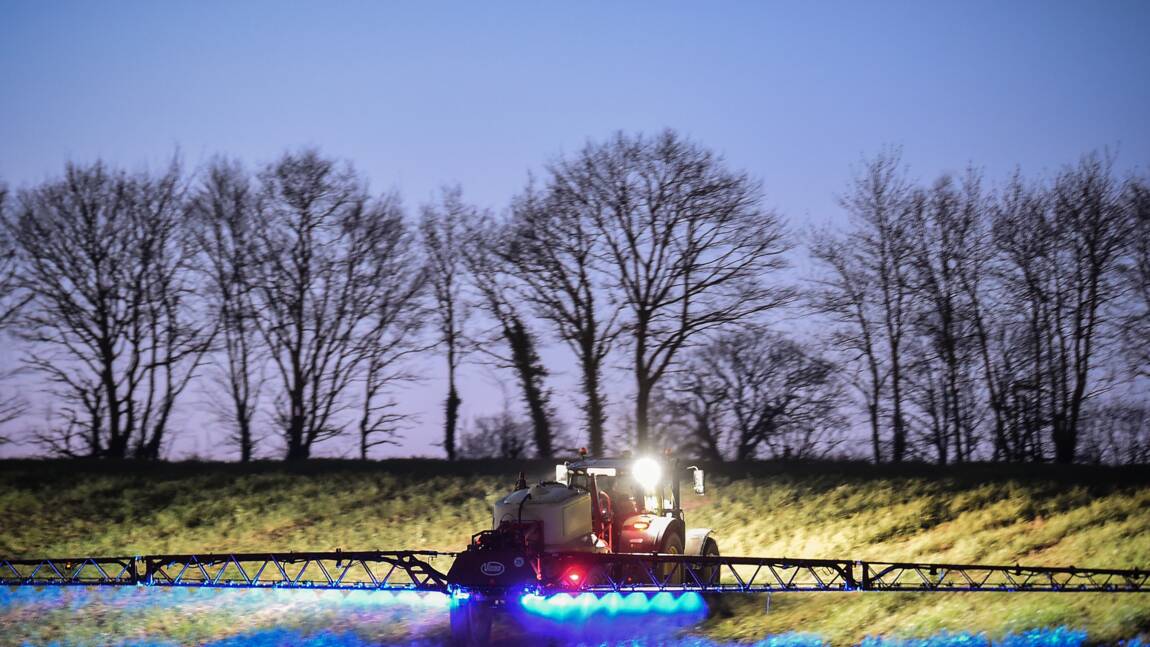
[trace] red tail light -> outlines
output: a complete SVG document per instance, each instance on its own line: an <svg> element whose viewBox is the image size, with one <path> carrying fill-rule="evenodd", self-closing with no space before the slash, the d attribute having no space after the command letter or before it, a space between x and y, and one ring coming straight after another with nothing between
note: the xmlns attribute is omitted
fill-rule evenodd
<svg viewBox="0 0 1150 647"><path fill-rule="evenodd" d="M572 567L565 571L562 577L563 584L568 587L573 588L580 586L584 578L584 573L577 567Z"/></svg>

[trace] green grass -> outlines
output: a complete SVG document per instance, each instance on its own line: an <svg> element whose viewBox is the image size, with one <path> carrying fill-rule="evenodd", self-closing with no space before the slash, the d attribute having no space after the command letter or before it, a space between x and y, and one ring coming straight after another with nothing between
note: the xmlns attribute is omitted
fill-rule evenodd
<svg viewBox="0 0 1150 647"><path fill-rule="evenodd" d="M490 524L490 502L512 485L519 465L394 461L378 463L318 462L295 466L272 463L249 466L192 463L156 465L12 461L0 463L0 554L8 556L61 556L179 552L414 548L458 551L472 533ZM1150 567L1150 478L1137 471L1087 468L976 466L944 470L913 465L894 473L859 464L791 465L734 465L710 470L708 495L687 499L688 524L713 527L724 554L911 561L1012 563L1106 567ZM696 630L716 640L749 640L791 631L816 632L836 644L856 643L868 635L923 637L942 630L985 632L992 637L1032 628L1064 625L1088 631L1092 640L1106 643L1150 634L1150 594L912 594L848 593L844 594L775 594L768 613L761 595L734 599ZM256 613L192 614L198 621L157 610L138 620L124 608L64 609L17 610L54 629L34 639L85 641L75 622L76 613L96 613L108 632L128 638L155 634L190 643L277 621ZM12 610L0 623L32 625L32 618ZM325 611L314 622L325 628L342 621ZM547 475L548 465L533 463L528 473Z"/></svg>

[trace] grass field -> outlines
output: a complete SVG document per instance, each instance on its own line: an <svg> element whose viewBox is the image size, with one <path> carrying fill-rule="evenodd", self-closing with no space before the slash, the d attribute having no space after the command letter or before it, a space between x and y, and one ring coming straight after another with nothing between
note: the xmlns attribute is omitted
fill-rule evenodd
<svg viewBox="0 0 1150 647"><path fill-rule="evenodd" d="M490 503L513 483L519 464L458 464L415 460L372 463L316 462L299 465L272 463L244 466L220 464L124 465L30 461L0 462L0 555L19 556L237 551L420 548L458 551L473 532L490 524ZM957 469L911 466L894 473L859 464L751 464L710 469L708 496L687 498L688 524L714 527L724 554L805 557L1121 567L1150 567L1150 476L1131 469L975 466ZM767 612L763 597L740 597L689 630L717 642L752 642L770 635L798 632L817 635L833 644L857 644L869 636L912 639L947 632L985 633L991 639L1036 628L1066 627L1087 632L1090 642L1109 643L1150 635L1150 594L927 594L774 594ZM0 644L98 642L97 636L196 643L252 631L340 629L369 641L387 641L406 634L411 613L370 603L304 593L268 610L260 593L227 592L232 597L128 591L88 600L92 593L75 591L8 594L0 608ZM547 464L532 463L528 473L541 476L549 472Z"/></svg>

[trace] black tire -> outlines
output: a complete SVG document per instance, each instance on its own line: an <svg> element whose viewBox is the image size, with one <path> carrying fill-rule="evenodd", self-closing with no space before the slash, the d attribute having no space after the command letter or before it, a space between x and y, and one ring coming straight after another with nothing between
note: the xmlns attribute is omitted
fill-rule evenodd
<svg viewBox="0 0 1150 647"><path fill-rule="evenodd" d="M491 630L494 611L493 607L488 604L471 604L470 620L471 642L472 647L487 647L490 643Z"/></svg>
<svg viewBox="0 0 1150 647"><path fill-rule="evenodd" d="M719 580L722 576L722 571L717 567L712 567L708 565L699 570L699 578L708 586L712 586L719 584ZM719 557L719 543L709 537L703 543L703 553L699 553L706 557Z"/></svg>
<svg viewBox="0 0 1150 647"><path fill-rule="evenodd" d="M490 643L493 609L489 604L465 601L461 601L450 608L450 623L452 642L456 647L486 647Z"/></svg>
<svg viewBox="0 0 1150 647"><path fill-rule="evenodd" d="M676 530L668 530L662 539L659 550L661 554L683 555L684 547L684 541ZM681 564L663 564L658 571L660 580L669 586L677 586L682 584L684 580L684 571Z"/></svg>
<svg viewBox="0 0 1150 647"><path fill-rule="evenodd" d="M718 592L707 592L702 594L709 615L716 617L732 617L734 613L730 604L730 597ZM701 581L713 586L721 584L722 570L719 566L702 567L698 575ZM720 556L719 548L715 540L708 538L704 544L701 555L706 556Z"/></svg>

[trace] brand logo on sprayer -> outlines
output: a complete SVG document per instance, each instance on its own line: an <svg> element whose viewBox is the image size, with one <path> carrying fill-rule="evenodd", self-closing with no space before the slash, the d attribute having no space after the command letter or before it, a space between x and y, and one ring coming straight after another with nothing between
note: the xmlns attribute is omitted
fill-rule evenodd
<svg viewBox="0 0 1150 647"><path fill-rule="evenodd" d="M483 563L480 569L483 574L489 576L497 576L502 574L505 570L504 564L498 561L490 561Z"/></svg>

